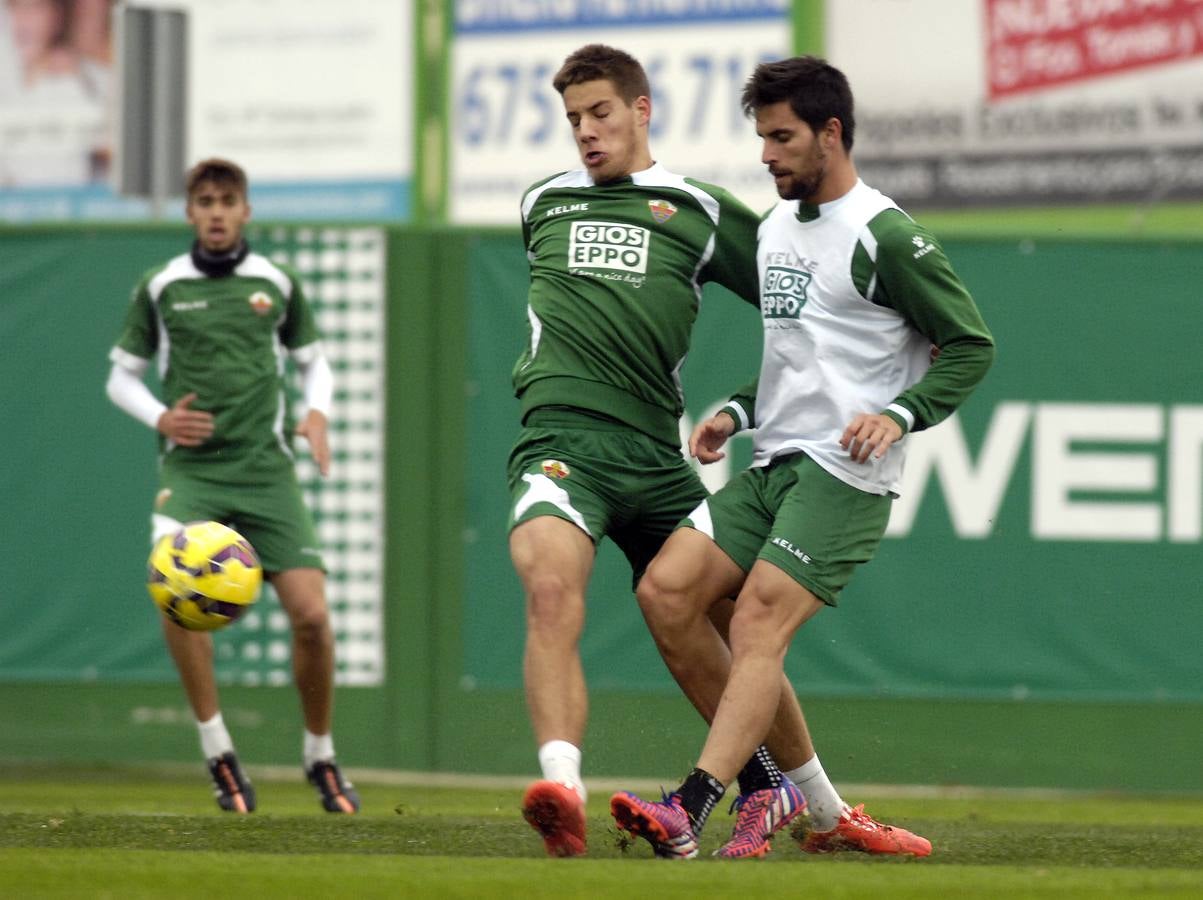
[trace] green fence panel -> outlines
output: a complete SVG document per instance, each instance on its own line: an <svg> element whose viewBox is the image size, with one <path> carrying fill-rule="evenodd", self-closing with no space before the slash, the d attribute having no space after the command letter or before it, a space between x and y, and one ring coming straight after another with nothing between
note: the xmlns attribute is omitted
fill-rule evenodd
<svg viewBox="0 0 1203 900"><path fill-rule="evenodd" d="M134 284L144 270L187 249L191 238L183 229L73 229L0 234L0 332L4 337L4 412L11 434L0 453L4 498L19 515L4 516L0 541L9 575L0 591L22 626L0 634L0 678L53 680L174 680L174 675L143 585L157 453L155 435L114 407L104 395L109 350L118 335ZM380 594L383 518L381 503L383 430L378 410L385 369L383 340L385 263L384 232L380 228L279 228L251 230L254 249L297 266L308 287L337 379L338 411L331 426L337 466L331 479L318 478L307 452L299 452L299 471L322 535L340 646L339 678L348 684L379 684L383 676ZM215 635L223 679L244 684L284 684L290 679L287 623L271 591L238 627Z"/></svg>
<svg viewBox="0 0 1203 900"><path fill-rule="evenodd" d="M0 491L6 512L0 519L0 606L9 624L0 635L0 719L10 724L0 741L0 757L132 758L195 758L196 733L143 583L155 479L156 442L153 433L112 406L104 394L109 349L118 334L134 283L143 271L188 248L190 233L181 227L118 227L0 229L0 408L6 439L0 443ZM303 454L300 466L323 537L335 620L339 684L365 686L361 690L339 687L339 719L355 734L359 764L396 764L398 727L371 728L382 719L382 685L386 672L383 598L382 415L375 414L384 380L385 231L373 228L254 227L249 237L257 250L297 265L310 286L335 371L341 415L334 424L337 477L321 483L308 479L313 463ZM253 612L236 626L214 635L225 716L253 761L294 761L299 753L301 726L290 673L286 619L268 590Z"/></svg>
<svg viewBox="0 0 1203 900"><path fill-rule="evenodd" d="M0 518L0 604L10 625L0 632L0 676L6 679L63 679L81 681L114 677L152 679L166 677L171 669L143 583L149 535L149 512L154 493L154 440L146 428L116 410L104 395L108 351L117 336L134 283L141 271L181 250L181 232L74 231L5 233L0 238L0 381L5 439L0 444L0 491L6 511Z"/></svg>
<svg viewBox="0 0 1203 900"><path fill-rule="evenodd" d="M1197 789L1203 706L1193 642L1203 622L1197 601L1200 434L1193 341L1203 315L1195 290L1198 244L961 241L947 246L999 339L999 363L944 438L910 457L920 500L835 609L809 623L795 643L788 669L806 705L830 770L842 780ZM0 519L1 606L10 625L0 637L0 759L195 759L195 733L141 585L148 507L154 489L153 438L103 397L106 358L135 274L180 249L186 230L126 227L0 230L0 409L6 429L0 464L6 515ZM348 765L477 772L534 772L534 749L522 697L523 600L506 552L504 463L518 423L509 374L525 335L526 264L516 231L389 229L387 235L386 523L384 680L380 689L339 688L336 734ZM640 619L621 555L605 543L591 589L583 651L593 704L585 755L589 774L680 776L692 762L705 730L665 672ZM719 290L707 291L685 377L691 420L701 417L758 366L760 331L757 313ZM296 761L299 725L291 686L225 688L225 711L251 764ZM1057 504L1145 530L1140 539L1058 537ZM732 449L731 472L748 464L749 441L740 437ZM934 755L932 735L959 734ZM890 753L861 753L865 741Z"/></svg>

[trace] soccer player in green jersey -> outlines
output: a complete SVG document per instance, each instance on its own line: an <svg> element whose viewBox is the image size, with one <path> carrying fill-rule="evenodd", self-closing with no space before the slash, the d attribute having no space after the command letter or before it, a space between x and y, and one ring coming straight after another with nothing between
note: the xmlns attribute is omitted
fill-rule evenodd
<svg viewBox="0 0 1203 900"><path fill-rule="evenodd" d="M285 357L290 357L302 375L307 413L295 431L306 438L323 477L330 469L327 422L333 391L332 373L321 348L313 313L295 273L250 250L242 234L250 215L245 172L228 160L210 159L198 163L187 175L187 215L196 235L191 250L147 272L135 289L121 335L112 351L107 391L114 404L160 433L160 487L152 516L152 542L192 520L217 520L231 525L251 541L289 619L292 632L292 665L304 721L302 764L326 811L351 814L359 808L359 796L336 765L332 732L334 643L325 594L325 577L314 526L298 485L286 428ZM161 627L198 725L200 741L221 809L243 813L255 810L255 792L240 766L220 711L210 635L183 629L164 617ZM151 393L142 378L156 355L164 400Z"/></svg>
<svg viewBox="0 0 1203 900"><path fill-rule="evenodd" d="M653 102L642 65L623 50L589 44L570 55L554 78L584 166L537 182L522 196L522 226L531 272L528 302L529 342L512 371L524 425L509 458L511 558L526 593L525 688L543 778L530 786L523 799L524 816L543 837L549 855L573 856L585 853L584 787L581 777L581 746L587 715L587 692L577 646L585 618L585 593L599 541L608 536L626 554L636 582L671 530L708 493L682 453L679 426L684 401L679 380L704 282L718 282L753 305L758 300L754 252L758 217L723 189L674 174L653 160L647 140ZM781 775L767 750L753 748L738 776L744 793L777 793ZM779 828L800 811L801 796L789 784L775 810ZM800 730L801 713L791 692L783 717L783 744Z"/></svg>
<svg viewBox="0 0 1203 900"><path fill-rule="evenodd" d="M698 763L675 793L656 803L623 791L612 796L611 809L620 827L649 841L659 855L690 857L708 815L770 726L780 699L785 654L797 629L826 606L835 606L854 569L872 558L887 526L891 498L897 495L909 433L933 426L951 414L981 380L993 361L994 342L970 296L933 236L884 196L860 181L850 155L854 132L853 95L843 74L820 58L799 57L757 66L742 95L745 111L754 115L765 162L781 198L761 224L757 242L765 345L759 381L691 434L690 451L703 463L719 459L725 439L741 428L755 427L753 465L693 511L666 543L638 587L641 606L674 677L717 709ZM809 831L800 846L812 854L844 850L915 856L929 855L930 842L901 828L881 824L843 801L823 771L813 746L795 780L807 800ZM731 661L721 671L694 663L717 638L705 613L715 599L737 596L730 628Z"/></svg>

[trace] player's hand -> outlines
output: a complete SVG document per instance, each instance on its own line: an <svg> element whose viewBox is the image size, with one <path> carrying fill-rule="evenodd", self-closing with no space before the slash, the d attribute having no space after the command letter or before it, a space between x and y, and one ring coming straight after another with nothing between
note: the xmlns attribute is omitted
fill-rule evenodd
<svg viewBox="0 0 1203 900"><path fill-rule="evenodd" d="M866 462L871 454L876 458L881 459L890 447L903 437L902 429L895 420L883 414L859 414L847 426L840 439L840 446L848 450L851 457L860 464Z"/></svg>
<svg viewBox="0 0 1203 900"><path fill-rule="evenodd" d="M330 466L331 454L328 441L328 425L326 415L316 410L310 410L303 421L296 427L296 433L307 440L313 457L318 466L320 474L324 477L328 475Z"/></svg>
<svg viewBox="0 0 1203 900"><path fill-rule="evenodd" d="M722 412L698 424L694 429L689 440L689 453L705 465L724 458L725 454L719 450L725 443L729 436L735 432L736 424L729 414Z"/></svg>
<svg viewBox="0 0 1203 900"><path fill-rule="evenodd" d="M212 414L206 411L190 409L190 404L198 398L196 392L190 392L178 400L172 407L161 414L156 426L158 431L179 446L192 447L200 445L213 434L214 427Z"/></svg>

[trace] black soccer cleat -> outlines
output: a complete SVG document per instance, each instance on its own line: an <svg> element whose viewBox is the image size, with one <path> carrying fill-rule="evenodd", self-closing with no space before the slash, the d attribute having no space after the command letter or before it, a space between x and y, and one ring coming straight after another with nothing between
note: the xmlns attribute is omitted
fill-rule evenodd
<svg viewBox="0 0 1203 900"><path fill-rule="evenodd" d="M323 808L331 813L355 814L360 808L360 799L351 782L343 777L336 763L332 760L317 761L306 772L307 779L318 791Z"/></svg>
<svg viewBox="0 0 1203 900"><path fill-rule="evenodd" d="M234 753L229 752L208 760L208 769L213 780L216 801L222 810L244 814L254 811L256 806L255 791L250 781L244 774Z"/></svg>

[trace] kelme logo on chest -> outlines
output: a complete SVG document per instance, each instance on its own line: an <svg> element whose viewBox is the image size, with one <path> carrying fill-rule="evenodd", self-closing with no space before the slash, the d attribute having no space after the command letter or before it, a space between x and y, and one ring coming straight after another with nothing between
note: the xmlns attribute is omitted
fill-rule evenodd
<svg viewBox="0 0 1203 900"><path fill-rule="evenodd" d="M646 228L630 225L600 222L581 221L572 223L570 236L568 264L570 268L583 269L607 269L646 274L650 231Z"/></svg>
<svg viewBox="0 0 1203 900"><path fill-rule="evenodd" d="M766 318L798 318L807 299L806 292L812 277L810 273L796 269L769 265L765 270L761 294L762 315Z"/></svg>

